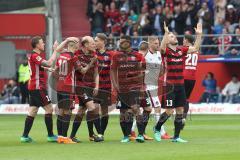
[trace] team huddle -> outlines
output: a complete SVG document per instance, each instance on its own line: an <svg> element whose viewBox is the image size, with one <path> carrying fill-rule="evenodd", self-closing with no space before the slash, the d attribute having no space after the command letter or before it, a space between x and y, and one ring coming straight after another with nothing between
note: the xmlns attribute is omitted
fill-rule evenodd
<svg viewBox="0 0 240 160"><path fill-rule="evenodd" d="M28 60L31 76L28 87L29 89L29 112L26 118L23 134L21 138L21 142L31 142L33 141L29 134L38 111L39 107L43 107L45 111L45 122L48 134L47 141L68 144L79 143L80 141L76 136L78 130L86 113L86 119L90 141L99 142L104 141L104 135L108 124L110 108L115 105L120 111L120 124L123 134L122 143L126 143L134 139L141 144L146 140L153 140L146 133L146 129L150 115L153 109L156 123L153 128L154 138L158 143L163 139L172 139L173 142L183 143L188 142L180 137L180 132L183 130L189 107L188 100L194 87L199 48L201 43L202 33L202 25L198 23L195 29L196 38L189 34L184 36L183 46L179 46L177 36L168 30L168 27L164 24L165 33L161 42L157 36L149 36L147 41L142 41L139 45L138 51L131 49L131 37L125 35L120 37L118 50L111 51L106 49L107 41L107 36L103 33L99 33L94 37L86 36L80 39L71 36L59 44L56 41L53 46L53 53L47 61L42 54L45 45L42 38L37 36L33 38L31 43L33 50ZM53 132L53 121L52 117L53 109L51 101L47 94L47 90L46 71L50 72L49 80L49 84L57 93L57 136ZM164 124L174 112L176 113L174 123L174 133L173 137L169 136L164 129ZM72 126L71 134L67 136L76 99L79 103L79 107L74 119ZM136 126L139 134L136 136L134 130ZM165 109L161 114L161 108ZM95 128L97 133L93 133ZM60 53L59 57L56 53Z"/></svg>

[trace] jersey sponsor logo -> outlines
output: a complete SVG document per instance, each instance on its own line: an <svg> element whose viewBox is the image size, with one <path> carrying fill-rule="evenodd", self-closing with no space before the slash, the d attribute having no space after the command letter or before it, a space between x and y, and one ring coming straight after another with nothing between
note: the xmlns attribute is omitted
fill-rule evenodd
<svg viewBox="0 0 240 160"><path fill-rule="evenodd" d="M134 61L136 60L136 57L135 56L131 56L131 60Z"/></svg>
<svg viewBox="0 0 240 160"><path fill-rule="evenodd" d="M181 58L179 59L171 59L172 62L182 62L184 60Z"/></svg>
<svg viewBox="0 0 240 160"><path fill-rule="evenodd" d="M118 67L123 68L131 68L136 66L133 64L123 64Z"/></svg>

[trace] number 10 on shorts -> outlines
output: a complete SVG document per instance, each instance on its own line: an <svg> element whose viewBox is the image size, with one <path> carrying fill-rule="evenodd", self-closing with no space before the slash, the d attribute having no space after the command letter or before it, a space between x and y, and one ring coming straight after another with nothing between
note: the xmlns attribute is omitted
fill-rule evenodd
<svg viewBox="0 0 240 160"><path fill-rule="evenodd" d="M174 100L166 100L166 106L170 107L174 106L173 105L172 101Z"/></svg>

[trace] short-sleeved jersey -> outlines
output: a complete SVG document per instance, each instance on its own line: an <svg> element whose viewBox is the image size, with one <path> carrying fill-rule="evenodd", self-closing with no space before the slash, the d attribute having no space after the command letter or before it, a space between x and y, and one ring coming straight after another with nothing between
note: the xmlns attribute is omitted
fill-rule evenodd
<svg viewBox="0 0 240 160"><path fill-rule="evenodd" d="M183 71L184 67L184 58L186 55L188 51L188 47L181 46L183 47L178 46L175 51L170 48L166 48L165 54L163 54L164 63L165 67L165 72L166 72L164 76L165 76L164 79L165 83L171 84L174 85L183 85L184 83Z"/></svg>
<svg viewBox="0 0 240 160"><path fill-rule="evenodd" d="M30 79L28 83L28 90L42 90L46 89L46 73L44 72L44 68L42 67L41 66L42 61L44 60L43 55L44 54L39 54L33 51L28 58L28 63L30 71Z"/></svg>
<svg viewBox="0 0 240 160"><path fill-rule="evenodd" d="M102 53L99 51L96 52L96 53L98 61L98 65L99 79L99 89L106 90L111 90L111 84L110 71L111 59L111 55L112 55L111 51L106 51Z"/></svg>
<svg viewBox="0 0 240 160"><path fill-rule="evenodd" d="M59 73L55 73L58 75L56 81L56 88L58 92L61 92L74 93L74 86L75 82L74 79L74 74L76 69L80 68L81 65L80 62L76 56L74 56L74 54L70 52L63 52L65 53L61 53L57 60L56 65L56 71L54 71Z"/></svg>
<svg viewBox="0 0 240 160"><path fill-rule="evenodd" d="M184 74L184 79L191 80L196 80L196 75L198 60L198 54L199 56L198 52L193 52L195 53L188 53L185 57L184 69L183 76Z"/></svg>
<svg viewBox="0 0 240 160"><path fill-rule="evenodd" d="M88 71L84 74L83 74L78 71L75 72L76 80L76 85L82 87L89 87L94 88L95 86L95 81L94 76L95 70L98 66L98 64L99 63L95 62ZM82 67L86 67L91 61L91 59L95 57L95 53L90 54L86 54L81 51L78 51L78 52L74 54L77 55L78 59L79 60Z"/></svg>
<svg viewBox="0 0 240 160"><path fill-rule="evenodd" d="M145 58L146 67L145 74L144 82L147 90L152 90L149 88L158 88L159 78L160 78L160 74L162 67L162 59L161 54L158 50L156 53L152 53L151 51L148 51L144 58Z"/></svg>
<svg viewBox="0 0 240 160"><path fill-rule="evenodd" d="M135 51L128 52L124 52L120 51L113 56L111 65L111 69L114 69L112 70L117 71L117 76L119 88L119 92L128 92L132 90L138 90L142 88L143 86L144 77L141 73L145 70L145 64L144 57L139 53Z"/></svg>

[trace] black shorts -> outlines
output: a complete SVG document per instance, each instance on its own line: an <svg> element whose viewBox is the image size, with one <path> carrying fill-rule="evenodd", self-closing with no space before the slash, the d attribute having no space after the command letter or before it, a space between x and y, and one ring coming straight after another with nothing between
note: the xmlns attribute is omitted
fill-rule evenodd
<svg viewBox="0 0 240 160"><path fill-rule="evenodd" d="M141 97L141 93L140 89L139 91L137 90L132 91L123 93L118 93L118 100L120 101L121 105L117 107L120 109L128 109L132 107L130 106L136 105L140 105Z"/></svg>
<svg viewBox="0 0 240 160"><path fill-rule="evenodd" d="M79 102L79 106L85 106L86 103L90 101L93 101L93 88L89 87L79 87L76 89L76 93L78 97Z"/></svg>
<svg viewBox="0 0 240 160"><path fill-rule="evenodd" d="M151 98L147 91L146 90L143 94L143 97L140 98L140 107L144 108L147 107L151 107Z"/></svg>
<svg viewBox="0 0 240 160"><path fill-rule="evenodd" d="M184 84L186 96L187 99L189 99L194 87L196 81L194 80L184 80Z"/></svg>
<svg viewBox="0 0 240 160"><path fill-rule="evenodd" d="M185 89L183 85L171 86L170 85L168 86L163 87L165 95L163 95L162 100L162 108L166 108L164 109L171 108L184 107L186 103L186 98Z"/></svg>
<svg viewBox="0 0 240 160"><path fill-rule="evenodd" d="M111 90L105 90L99 89L98 94L95 98L94 96L94 101L95 103L99 103L101 106L106 107L111 105L112 104L111 101L111 97L112 93L111 95Z"/></svg>
<svg viewBox="0 0 240 160"><path fill-rule="evenodd" d="M51 101L48 95L46 90L30 90L29 93L29 104L30 106L43 107L51 103Z"/></svg>
<svg viewBox="0 0 240 160"><path fill-rule="evenodd" d="M57 92L58 108L65 109L73 109L73 103L74 105L73 101L75 100L72 99L70 94L65 92Z"/></svg>

